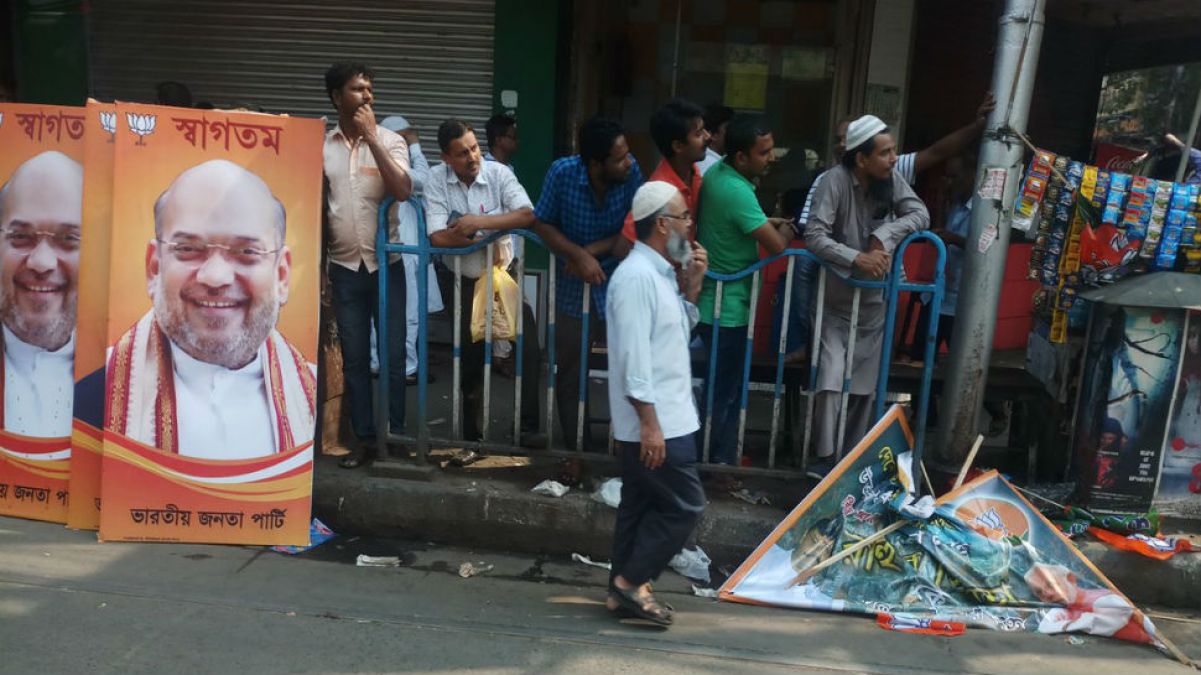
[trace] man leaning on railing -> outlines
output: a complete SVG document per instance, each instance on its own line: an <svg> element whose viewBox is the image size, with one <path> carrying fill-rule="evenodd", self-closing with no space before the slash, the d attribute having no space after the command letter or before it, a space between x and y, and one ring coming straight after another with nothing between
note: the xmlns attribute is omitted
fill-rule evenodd
<svg viewBox="0 0 1201 675"><path fill-rule="evenodd" d="M773 135L759 116L739 114L730 121L725 132L726 157L706 173L700 192L698 240L710 253L710 267L715 272L727 274L739 272L758 261L760 244L771 256L782 252L793 235L789 219L767 217L758 202L753 181L765 175L774 159ZM746 329L749 319L752 276L722 284L721 304L715 315L716 281L706 278L697 304L700 312L699 332L710 359L716 359L715 381L706 383L706 399L712 397L712 410L705 413L710 420L710 462L730 465L735 462L741 390L747 346ZM723 474L715 478L719 488L730 486L732 481ZM715 347L713 326L718 323Z"/></svg>
<svg viewBox="0 0 1201 675"><path fill-rule="evenodd" d="M602 260L609 258L620 239L625 216L630 210L634 193L643 181L638 164L630 153L623 127L616 121L598 115L588 120L579 131L579 155L557 159L548 170L536 210L535 231L556 256L556 282L555 395L564 441L571 448L577 441L577 405L580 399L580 369L588 366L580 360L580 344L586 335L589 342L605 332L604 321L606 276L601 267ZM592 286L587 326L584 318L584 282ZM587 402L585 398L585 427L582 434L584 449L589 449Z"/></svg>
<svg viewBox="0 0 1201 675"><path fill-rule="evenodd" d="M805 237L808 249L828 263L834 273L826 287L820 347L815 418L819 463L811 466L809 473L819 478L828 473L839 456L864 436L874 420L871 416L880 367L886 309L883 290L876 289L861 290L847 410L842 411L842 394L847 350L850 337L855 289L841 279L852 275L860 279L883 280L891 267L891 253L908 234L930 227L928 209L897 170L896 142L884 122L870 114L850 122L841 165L828 171L817 190ZM845 432L838 438L839 416L845 415Z"/></svg>
<svg viewBox="0 0 1201 675"><path fill-rule="evenodd" d="M470 246L493 232L531 227L534 221L532 202L512 171L498 162L484 161L473 128L463 120L451 119L442 123L437 133L443 164L434 168L426 192L426 224L430 241L435 247L456 248ZM481 441L481 412L483 389L485 342L472 340L471 324L475 284L487 283L488 265L487 248L462 255L460 263L463 276L475 282L462 290L459 314L463 370L463 429L465 441ZM523 358L521 438L517 442L527 447L544 447L547 441L539 432L539 377L541 358L534 315L529 306L522 301L524 331L529 337L522 340ZM492 243L492 264L510 274L508 269L514 258L513 238L505 235ZM467 450L456 458L457 464L468 464L478 459L480 451Z"/></svg>

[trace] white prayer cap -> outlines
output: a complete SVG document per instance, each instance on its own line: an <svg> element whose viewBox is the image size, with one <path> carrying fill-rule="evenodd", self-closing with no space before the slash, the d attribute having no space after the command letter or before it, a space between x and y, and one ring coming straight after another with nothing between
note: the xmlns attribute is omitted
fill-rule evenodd
<svg viewBox="0 0 1201 675"><path fill-rule="evenodd" d="M853 150L878 134L884 132L887 128L886 123L876 116L868 114L854 120L848 125L845 143L846 150Z"/></svg>
<svg viewBox="0 0 1201 675"><path fill-rule="evenodd" d="M399 115L392 115L385 118L379 122L380 126L394 132L399 132L409 128L411 126L407 119Z"/></svg>
<svg viewBox="0 0 1201 675"><path fill-rule="evenodd" d="M667 204L679 192L677 188L669 183L662 181L650 181L643 184L637 191L633 199L631 211L634 220L639 221L653 214Z"/></svg>

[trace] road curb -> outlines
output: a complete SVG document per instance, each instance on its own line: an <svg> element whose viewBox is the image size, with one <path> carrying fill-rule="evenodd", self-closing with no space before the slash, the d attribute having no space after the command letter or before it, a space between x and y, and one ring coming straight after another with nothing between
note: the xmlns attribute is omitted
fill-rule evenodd
<svg viewBox="0 0 1201 675"><path fill-rule="evenodd" d="M340 471L331 463L319 462L314 488L314 513L338 533L409 538L445 544L541 555L568 556L574 552L608 560L616 510L592 499L590 494L575 489L559 499L531 493L521 480L474 479L464 474L436 473L430 482L367 475L366 471ZM1180 554L1167 561L1158 561L1088 540L1077 542L1083 552L1135 603L1201 610L1201 554ZM697 529L697 541L718 566L736 567L771 531L787 513L782 509L722 499L710 503Z"/></svg>

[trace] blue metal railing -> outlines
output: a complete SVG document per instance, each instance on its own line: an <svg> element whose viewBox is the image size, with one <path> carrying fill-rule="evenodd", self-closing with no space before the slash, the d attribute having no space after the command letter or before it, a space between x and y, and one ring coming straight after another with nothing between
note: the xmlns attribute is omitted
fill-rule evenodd
<svg viewBox="0 0 1201 675"><path fill-rule="evenodd" d="M381 457L387 457L386 439L414 444L419 462L424 460L431 442L464 446L477 444L461 439L461 331L462 255L485 249L489 271L494 259L494 243L502 237L517 235L514 258L518 283L524 278L525 240L543 243L536 234L525 229L494 233L464 248L440 248L429 245L420 198L412 198L418 218L418 244L408 245L387 241L388 213L394 201L390 197L380 207L376 246L379 261L379 317L387 316L388 257L393 254L417 255L418 315L417 434L393 435L388 428L388 377L380 376L375 397L377 427L388 431L379 435ZM775 471L781 399L784 392L785 354L795 269L798 259L819 263L808 375L806 422L801 447L801 464L804 468L810 445L828 265L806 249L788 249L732 274L707 273L716 282L711 347L708 355L706 384L715 381L717 340L724 285L751 277L752 286L741 387L736 464L741 464L746 430L755 325L762 269L779 259L787 259L782 325L776 349L772 393L773 397L767 468ZM879 380L877 384L874 414L878 419L884 412L899 292L930 293L930 316L937 317L944 297L946 248L941 239L927 231L908 236L894 252L891 272L885 280L841 279L854 289L837 438L844 437L862 290L884 290L886 311ZM453 329L452 438L431 438L429 427L428 388L428 267L433 255L451 256L454 275ZM546 452L564 454L554 444L556 377L556 263L552 252L548 272L546 334L547 391L546 416ZM584 283L581 339L579 349L580 369L575 434L569 456L586 456L582 453L589 374L591 287ZM936 345L937 320L931 320L924 338L924 363L917 403L915 455L918 460L924 444ZM492 356L492 305L488 305L485 324L482 440L477 445L497 451L527 451L489 441ZM934 279L926 283L904 280L902 262L908 245L923 240L933 244L937 254ZM514 445L519 437L522 402L521 387L524 371L524 311L518 311L515 341ZM706 386L705 419L701 459L708 465L714 387ZM379 372L388 373L387 321L378 321ZM479 281L486 283L491 298L492 276L486 272ZM609 272L617 261L608 260L604 266Z"/></svg>

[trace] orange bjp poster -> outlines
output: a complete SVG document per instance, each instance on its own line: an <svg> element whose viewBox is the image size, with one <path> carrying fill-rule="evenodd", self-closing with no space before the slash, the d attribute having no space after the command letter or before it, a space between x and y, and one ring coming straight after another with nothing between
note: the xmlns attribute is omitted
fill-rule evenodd
<svg viewBox="0 0 1201 675"><path fill-rule="evenodd" d="M68 504L67 526L78 529L97 529L99 525L102 434L104 402L104 364L106 352L109 266L110 262L114 141L118 130L115 105L89 100L86 107L84 147L83 228L87 233L87 242L80 252L77 332L75 354L75 385L74 418L71 436L70 500Z"/></svg>
<svg viewBox="0 0 1201 675"><path fill-rule="evenodd" d="M0 393L0 514L65 523L69 498L70 442L73 395L73 368L81 230L84 136L84 109L31 104L0 104L0 245Z"/></svg>
<svg viewBox="0 0 1201 675"><path fill-rule="evenodd" d="M101 491L100 538L104 540L307 545L309 541L316 406L316 372L323 124L319 120L117 103L115 147Z"/></svg>

